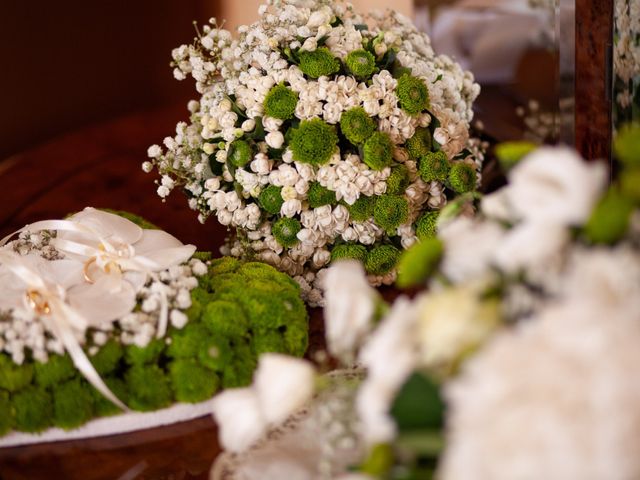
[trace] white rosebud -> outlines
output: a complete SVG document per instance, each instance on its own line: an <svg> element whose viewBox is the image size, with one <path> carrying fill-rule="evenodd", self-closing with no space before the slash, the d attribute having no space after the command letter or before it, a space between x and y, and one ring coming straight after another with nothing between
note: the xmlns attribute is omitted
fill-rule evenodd
<svg viewBox="0 0 640 480"><path fill-rule="evenodd" d="M217 211L217 216L218 220L221 224L226 226L230 225L233 218L233 214L229 211L225 209L224 209Z"/></svg>
<svg viewBox="0 0 640 480"><path fill-rule="evenodd" d="M145 161L142 165L142 170L146 173L147 173L151 172L153 168L153 164L151 162Z"/></svg>
<svg viewBox="0 0 640 480"><path fill-rule="evenodd" d="M266 432L267 424L261 411L255 390L251 388L242 388L240 389L229 389L217 395L212 402L212 411L220 430L220 439L223 447L232 452L239 453L248 448L260 438Z"/></svg>
<svg viewBox="0 0 640 480"><path fill-rule="evenodd" d="M280 212L282 216L291 218L297 214L302 210L302 205L300 200L295 199L291 199L286 201L282 204Z"/></svg>
<svg viewBox="0 0 640 480"><path fill-rule="evenodd" d="M317 48L317 42L316 38L312 37L310 37L306 39L301 48L301 50L306 51L315 51Z"/></svg>
<svg viewBox="0 0 640 480"><path fill-rule="evenodd" d="M206 142L205 142L202 148L203 152L208 155L210 155L214 152L214 148L213 144Z"/></svg>
<svg viewBox="0 0 640 480"><path fill-rule="evenodd" d="M220 101L218 105L218 109L222 112L228 112L232 109L232 104L230 100L226 98L224 98L224 99Z"/></svg>
<svg viewBox="0 0 640 480"><path fill-rule="evenodd" d="M206 180L204 185L206 190L213 191L219 190L220 186L220 179L216 177L213 177Z"/></svg>
<svg viewBox="0 0 640 480"><path fill-rule="evenodd" d="M308 361L280 354L266 353L260 357L259 364L255 374L254 384L262 413L267 422L278 424L285 420L303 406L313 396L315 373L314 368Z"/></svg>
<svg viewBox="0 0 640 480"><path fill-rule="evenodd" d="M172 326L178 329L182 329L188 322L188 318L186 314L179 310L173 309L170 314L170 320Z"/></svg>
<svg viewBox="0 0 640 480"><path fill-rule="evenodd" d="M162 155L162 150L160 146L156 144L150 146L147 151L147 154L149 158L157 158Z"/></svg>
<svg viewBox="0 0 640 480"><path fill-rule="evenodd" d="M279 131L271 131L266 135L265 140L267 144L271 147L275 149L280 149L284 143L284 135Z"/></svg>
<svg viewBox="0 0 640 480"><path fill-rule="evenodd" d="M254 130L255 126L255 120L251 119L247 119L242 123L241 127L244 132L249 132Z"/></svg>

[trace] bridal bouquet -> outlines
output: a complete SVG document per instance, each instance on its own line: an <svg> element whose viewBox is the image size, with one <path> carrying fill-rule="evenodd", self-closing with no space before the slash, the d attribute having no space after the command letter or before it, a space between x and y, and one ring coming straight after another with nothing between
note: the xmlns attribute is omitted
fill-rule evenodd
<svg viewBox="0 0 640 480"><path fill-rule="evenodd" d="M640 356L640 176L640 125L623 129L615 145L623 167L618 180L607 188L606 168L600 163L586 163L570 150L545 148L530 153L511 168L508 186L482 199L478 213L461 207L459 216L441 219L436 237L421 241L403 254L399 264L399 281L406 286L428 283L428 290L411 299L403 296L387 307L368 285L360 263L336 262L327 275L325 317L328 349L344 366L355 365L361 376L350 376L336 386L333 377L298 374L296 383L279 382L277 396L292 399L291 411L303 405L309 420L298 421L296 416L278 430L274 425L287 416L281 411L265 423L277 432L256 443L263 431L252 428L239 429L236 417L219 415L226 411L224 393L214 411L222 426L222 442L236 454L221 459L216 478L283 478L288 471L306 472L299 478L386 479L428 478L457 479L615 478L627 479L640 477L640 462L634 454L640 447L640 392L636 374ZM269 368L259 369L252 388L258 399L256 413L260 419L274 408L262 400L276 395L264 380ZM513 160L524 151L521 145L509 145L500 152ZM295 446L301 437L313 442L306 457ZM253 477L257 470L274 474Z"/></svg>
<svg viewBox="0 0 640 480"><path fill-rule="evenodd" d="M469 123L473 115L471 104L480 91L471 74L446 56L435 56L428 38L398 13L361 15L343 1L311 0L270 1L259 8L260 19L252 25L239 27L237 39L214 23L204 26L194 44L173 50L174 75L178 80L193 76L200 99L189 104L190 121L178 123L175 136L164 138L164 149L157 145L148 148L150 160L142 165L147 172L156 167L162 176L157 191L164 198L177 186L183 190L202 221L212 215L233 231L224 253L267 262L296 278L309 304L321 304L321 272L334 260L351 257L364 263L371 284L393 283L399 252L432 232L438 213L451 195L474 191L478 180L477 142L469 140Z"/></svg>
<svg viewBox="0 0 640 480"><path fill-rule="evenodd" d="M0 438L13 430L36 434L55 426L69 431L93 419L125 412L159 410L177 402L194 403L208 400L221 388L248 385L261 352L280 352L302 357L307 347L307 313L296 283L289 277L265 264L226 258L216 260L136 217L88 208L63 220L45 220L28 225L0 243Z"/></svg>

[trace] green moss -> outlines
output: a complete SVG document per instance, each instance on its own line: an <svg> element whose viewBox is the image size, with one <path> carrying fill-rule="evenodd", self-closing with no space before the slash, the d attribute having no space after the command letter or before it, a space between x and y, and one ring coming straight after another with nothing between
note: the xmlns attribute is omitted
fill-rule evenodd
<svg viewBox="0 0 640 480"><path fill-rule="evenodd" d="M55 386L52 391L54 411L53 422L55 426L68 430L75 428L89 421L93 416L94 411L93 406L94 400L90 388L79 379L75 379Z"/></svg>
<svg viewBox="0 0 640 480"><path fill-rule="evenodd" d="M393 152L394 146L388 134L384 132L374 132L365 142L363 148L363 162L371 168L371 169L379 171L391 165L393 157Z"/></svg>
<svg viewBox="0 0 640 480"><path fill-rule="evenodd" d="M247 141L238 139L239 140L235 140L230 144L227 157L229 162L236 167L241 168L251 161L253 153L250 145Z"/></svg>
<svg viewBox="0 0 640 480"><path fill-rule="evenodd" d="M251 344L255 355L259 357L261 354L270 352L287 354L288 350L285 344L285 341L282 333L276 330L267 330L262 332L254 332Z"/></svg>
<svg viewBox="0 0 640 480"><path fill-rule="evenodd" d="M261 262L247 262L239 269L239 273L248 280L257 280L264 285L272 285L288 289L292 289L296 292L299 292L299 284L289 276L279 271L272 266Z"/></svg>
<svg viewBox="0 0 640 480"><path fill-rule="evenodd" d="M437 233L437 226L439 215L439 211L430 211L432 212L427 212L420 216L417 221L415 227L416 235L418 239L423 240L435 237Z"/></svg>
<svg viewBox="0 0 640 480"><path fill-rule="evenodd" d="M505 171L510 169L518 163L522 159L537 148L537 145L531 142L523 141L515 141L511 142L506 142L499 144L495 147L495 153L502 167Z"/></svg>
<svg viewBox="0 0 640 480"><path fill-rule="evenodd" d="M368 273L376 275L384 275L393 269L397 263L400 253L398 249L391 245L381 245L371 250L367 255L365 262L365 268Z"/></svg>
<svg viewBox="0 0 640 480"><path fill-rule="evenodd" d="M396 91L400 106L404 110L411 115L419 114L430 106L429 93L428 89L424 82L420 79L404 73L398 80Z"/></svg>
<svg viewBox="0 0 640 480"><path fill-rule="evenodd" d="M11 358L4 354L0 353L0 388L11 392L15 392L24 388L31 383L34 375L34 368L32 363L23 363L22 365L18 365L13 362Z"/></svg>
<svg viewBox="0 0 640 480"><path fill-rule="evenodd" d="M284 200L281 195L282 187L274 185L270 185L263 189L258 197L258 201L263 210L271 214L278 214L284 202Z"/></svg>
<svg viewBox="0 0 640 480"><path fill-rule="evenodd" d="M359 49L350 52L345 59L345 64L347 68L354 76L360 80L364 80L369 78L374 73L376 69L375 57L369 52L363 49Z"/></svg>
<svg viewBox="0 0 640 480"><path fill-rule="evenodd" d="M260 288L259 282L251 283L251 288L246 291L243 295L238 297L238 301L242 306L247 315L252 330L261 329L275 329L285 327L293 321L299 321L299 319L304 313L304 305L297 292L281 289Z"/></svg>
<svg viewBox="0 0 640 480"><path fill-rule="evenodd" d="M620 173L620 183L621 193L626 197L637 205L640 204L640 168L634 168L632 169L626 169Z"/></svg>
<svg viewBox="0 0 640 480"><path fill-rule="evenodd" d="M232 344L232 350L234 354L232 362L226 367L222 373L222 384L223 388L235 388L244 387L251 384L253 373L257 365L257 361L249 344L244 341L237 341Z"/></svg>
<svg viewBox="0 0 640 480"><path fill-rule="evenodd" d="M346 205L349 212L350 218L352 221L359 222L363 222L370 219L373 215L373 213L375 202L375 197L366 196L361 194L360 196L353 205Z"/></svg>
<svg viewBox="0 0 640 480"><path fill-rule="evenodd" d="M67 380L76 375L77 371L71 359L68 355L51 355L46 363L37 362L39 361L34 362L35 374L35 380L38 385L46 388Z"/></svg>
<svg viewBox="0 0 640 480"><path fill-rule="evenodd" d="M15 429L22 432L35 433L43 431L51 426L51 420L53 416L53 404L51 395L45 389L37 387L29 387L13 395L12 400L15 423Z"/></svg>
<svg viewBox="0 0 640 480"><path fill-rule="evenodd" d="M202 319L202 323L208 328L210 332L232 337L243 337L248 334L249 324L248 320L242 308L237 302L221 300L216 300L206 306Z"/></svg>
<svg viewBox="0 0 640 480"><path fill-rule="evenodd" d="M439 151L426 154L420 160L418 166L418 172L421 178L426 182L438 181L443 182L448 179L449 172L451 167L446 155L443 151Z"/></svg>
<svg viewBox="0 0 640 480"><path fill-rule="evenodd" d="M475 190L477 179L476 170L470 165L462 162L458 162L453 165L450 170L448 180L449 187L458 194L466 193Z"/></svg>
<svg viewBox="0 0 640 480"><path fill-rule="evenodd" d="M125 361L130 365L135 365L156 364L166 345L164 339L153 339L146 347L139 347L135 345L129 345L125 347L125 354L124 352Z"/></svg>
<svg viewBox="0 0 640 480"><path fill-rule="evenodd" d="M595 207L585 227L585 235L591 242L599 244L612 244L622 239L628 230L633 207L632 201L620 194L617 189L611 188L599 202Z"/></svg>
<svg viewBox="0 0 640 480"><path fill-rule="evenodd" d="M313 165L322 165L329 161L336 150L338 141L338 137L334 127L317 118L309 120L303 120L297 129L293 132L290 146L294 160Z"/></svg>
<svg viewBox="0 0 640 480"><path fill-rule="evenodd" d="M212 253L210 252L202 252L198 251L193 254L192 258L206 262L212 259Z"/></svg>
<svg viewBox="0 0 640 480"><path fill-rule="evenodd" d="M192 358L197 356L201 350L209 335L209 330L204 324L198 323L190 323L180 330L172 330L171 341L167 348L167 356L174 358Z"/></svg>
<svg viewBox="0 0 640 480"><path fill-rule="evenodd" d="M0 437L6 434L13 429L14 423L14 410L12 406L8 392L0 391Z"/></svg>
<svg viewBox="0 0 640 480"><path fill-rule="evenodd" d="M298 94L281 83L271 88L271 89L267 94L263 103L264 109L266 115L277 119L286 120L292 118L294 115L298 100Z"/></svg>
<svg viewBox="0 0 640 480"><path fill-rule="evenodd" d="M299 65L300 70L310 78L316 79L322 76L329 76L336 73L340 70L340 61L335 57L331 53L327 47L320 47L313 51L303 51L299 53L300 64Z"/></svg>
<svg viewBox="0 0 640 480"><path fill-rule="evenodd" d="M99 417L111 416L122 413L121 409L103 396L99 391L94 388L91 388L95 415ZM128 402L128 395L125 381L119 378L113 377L103 377L104 382L113 394L126 405Z"/></svg>
<svg viewBox="0 0 640 480"><path fill-rule="evenodd" d="M359 261L364 262L367 254L367 250L363 245L357 244L340 244L333 247L331 251L331 262L342 259L354 259Z"/></svg>
<svg viewBox="0 0 640 480"><path fill-rule="evenodd" d="M399 164L392 167L390 176L386 180L387 186L386 193L389 194L395 195L404 193L410 182L410 177L409 170L403 164Z"/></svg>
<svg viewBox="0 0 640 480"><path fill-rule="evenodd" d="M187 316L189 322L197 322L201 318L204 308L200 301L192 297L191 302L191 306L184 312Z"/></svg>
<svg viewBox="0 0 640 480"><path fill-rule="evenodd" d="M134 365L126 373L125 378L128 394L128 406L134 410L143 411L153 411L167 406L172 403L173 398L169 380L163 371L156 365Z"/></svg>
<svg viewBox="0 0 640 480"><path fill-rule="evenodd" d="M115 340L111 339L103 346L102 346L95 356L89 357L96 370L101 376L107 375L113 372L118 367L123 355L123 346Z"/></svg>
<svg viewBox="0 0 640 480"><path fill-rule="evenodd" d="M284 336L285 346L290 355L298 357L302 357L308 348L308 325L307 321L289 324L285 329Z"/></svg>
<svg viewBox="0 0 640 480"><path fill-rule="evenodd" d="M354 145L359 145L365 142L376 130L376 123L366 112L362 107L354 107L342 113L340 124L341 131L346 138Z"/></svg>
<svg viewBox="0 0 640 480"><path fill-rule="evenodd" d="M228 339L220 334L217 335L209 336L203 344L198 356L200 363L211 370L221 372L230 362L232 358L232 353Z"/></svg>
<svg viewBox="0 0 640 480"><path fill-rule="evenodd" d="M412 137L406 141L406 147L409 154L412 159L417 160L431 152L432 146L432 138L430 130L428 128L418 127Z"/></svg>
<svg viewBox="0 0 640 480"><path fill-rule="evenodd" d="M216 275L224 273L230 273L234 272L241 266L241 262L237 259L232 257L225 256L211 261L209 268L209 275Z"/></svg>
<svg viewBox="0 0 640 480"><path fill-rule="evenodd" d="M619 129L618 133L614 141L614 151L617 159L628 167L640 167L640 123L635 122L625 125Z"/></svg>
<svg viewBox="0 0 640 480"><path fill-rule="evenodd" d="M294 246L299 242L297 235L300 231L302 227L299 221L293 218L282 217L277 220L274 223L272 227L272 233L278 243L284 247L287 248Z"/></svg>
<svg viewBox="0 0 640 480"><path fill-rule="evenodd" d="M434 272L443 254L443 246L441 241L436 238L427 238L404 251L401 255L397 265L398 275L396 283L399 288L406 288L416 286L424 283L429 276Z"/></svg>
<svg viewBox="0 0 640 480"><path fill-rule="evenodd" d="M397 228L408 220L409 210L409 206L407 201L403 196L397 195L389 195L385 194L377 197L374 207L374 219L376 224L388 232L394 232Z"/></svg>
<svg viewBox="0 0 640 480"><path fill-rule="evenodd" d="M336 202L336 196L335 192L330 190L323 186L318 182L312 182L309 187L307 195L310 208L317 208L326 205L334 205Z"/></svg>
<svg viewBox="0 0 640 480"><path fill-rule="evenodd" d="M212 371L200 365L196 360L190 359L180 359L174 361L169 364L169 375L176 400L180 402L194 403L206 400L212 397L219 388L220 384L219 377Z"/></svg>

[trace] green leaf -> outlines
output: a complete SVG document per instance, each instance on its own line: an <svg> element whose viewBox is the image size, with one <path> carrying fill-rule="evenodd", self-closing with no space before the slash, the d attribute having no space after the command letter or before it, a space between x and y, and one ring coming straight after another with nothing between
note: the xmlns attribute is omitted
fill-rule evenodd
<svg viewBox="0 0 640 480"><path fill-rule="evenodd" d="M391 408L391 415L395 420L400 433L424 429L440 429L443 425L445 405L440 395L439 387L431 379L420 373L415 372L406 382L397 396Z"/></svg>

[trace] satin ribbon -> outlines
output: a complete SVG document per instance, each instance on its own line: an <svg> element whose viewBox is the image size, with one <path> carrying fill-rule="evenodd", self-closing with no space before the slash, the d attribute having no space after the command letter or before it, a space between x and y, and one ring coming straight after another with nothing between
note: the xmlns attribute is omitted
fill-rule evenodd
<svg viewBox="0 0 640 480"><path fill-rule="evenodd" d="M74 328L84 332L89 324L83 316L65 302L65 289L59 285L48 285L42 277L24 264L20 255L6 250L0 252L0 262L27 285L25 292L25 300L29 308L33 309L39 316L45 325L62 343L72 359L75 366L91 384L105 397L124 411L129 412L128 407L109 389L95 369L83 350L74 333Z"/></svg>

